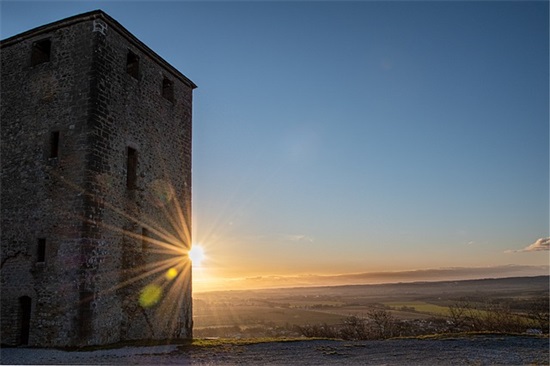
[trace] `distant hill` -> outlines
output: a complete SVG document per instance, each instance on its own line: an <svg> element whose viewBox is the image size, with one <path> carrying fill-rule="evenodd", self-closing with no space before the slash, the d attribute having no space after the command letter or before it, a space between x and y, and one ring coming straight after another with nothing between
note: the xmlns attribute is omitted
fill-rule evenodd
<svg viewBox="0 0 550 366"><path fill-rule="evenodd" d="M382 284L405 282L432 281L452 281L500 278L546 276L550 273L550 267L546 265L538 266L516 265L503 265L490 267L460 267L440 268L400 271L367 272L346 274L323 275L315 274L290 275L280 276L272 275L241 278L229 278L221 281L218 288L213 288L210 290L243 289L256 289L327 286Z"/></svg>
<svg viewBox="0 0 550 366"><path fill-rule="evenodd" d="M314 328L295 328L326 324L333 326L341 326L345 318L354 315L364 318L374 309L386 309L397 320L407 322L408 335L417 334L433 334L450 331L449 326L446 322L450 305L467 304L468 309L489 309L496 305L517 314L524 314L533 309L547 309L550 276L532 276L454 281L420 282L362 285L352 285L229 291L223 291L195 294L194 299L194 315L195 333L201 337L246 337L302 335L325 337L337 337L336 333L325 333L319 328L317 333L301 332L296 329L318 329ZM495 324L489 324L486 329L495 331ZM502 313L506 319L517 319L509 316Z"/></svg>
<svg viewBox="0 0 550 366"><path fill-rule="evenodd" d="M235 294L249 292L253 292L257 295L271 295L280 296L284 294L288 296L298 295L309 296L324 295L328 293L333 296L351 296L358 293L367 294L371 296L390 296L394 294L400 297L407 295L426 296L452 293L455 297L461 294L484 293L488 296L508 296L512 293L523 293L530 296L549 294L550 276L526 276L524 277L494 278L452 281L421 281L405 283L404 282L383 284L326 286L282 288L257 290L216 291L208 293L212 295L218 293L223 294L231 293Z"/></svg>

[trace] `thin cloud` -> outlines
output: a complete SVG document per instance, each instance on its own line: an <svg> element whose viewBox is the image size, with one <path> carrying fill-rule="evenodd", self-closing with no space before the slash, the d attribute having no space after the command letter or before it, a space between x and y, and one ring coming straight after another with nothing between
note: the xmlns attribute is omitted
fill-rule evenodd
<svg viewBox="0 0 550 366"><path fill-rule="evenodd" d="M546 251L550 250L550 237L546 237L548 238L541 238L537 240L532 244L522 249L518 250L507 250L506 253L530 252L542 251Z"/></svg>
<svg viewBox="0 0 550 366"><path fill-rule="evenodd" d="M309 236L305 235L285 235L284 238L285 240L297 242L313 242L313 238Z"/></svg>

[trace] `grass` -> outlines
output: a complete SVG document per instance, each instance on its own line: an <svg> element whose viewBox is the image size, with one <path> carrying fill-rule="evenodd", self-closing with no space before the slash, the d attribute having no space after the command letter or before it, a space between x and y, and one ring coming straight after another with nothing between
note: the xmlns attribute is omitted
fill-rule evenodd
<svg viewBox="0 0 550 366"><path fill-rule="evenodd" d="M191 346L196 347L214 347L231 345L238 346L255 344L268 343L276 343L289 342L306 341L316 339L322 339L320 338L290 338L268 337L260 337L258 338L214 338L194 339L190 344Z"/></svg>
<svg viewBox="0 0 550 366"><path fill-rule="evenodd" d="M287 338L265 337L260 337L258 338L196 338L191 340L179 339L153 340L138 340L119 342L111 344L95 346L73 347L69 347L57 348L61 350L68 351L88 352L102 350L118 349L126 347L147 347L165 345L178 345L178 348L187 350L195 348L219 347L224 346L239 346L263 343L288 342L311 340L312 338L305 339L303 338Z"/></svg>
<svg viewBox="0 0 550 366"><path fill-rule="evenodd" d="M77 347L79 346L59 347L55 349L66 351L91 352L91 351L104 350L117 349L127 347L146 347L168 345L180 345L191 344L193 340L179 339L175 339L153 340L144 339L142 340L132 340L119 342L103 345L96 345Z"/></svg>
<svg viewBox="0 0 550 366"><path fill-rule="evenodd" d="M231 346L241 346L254 344L267 343L290 342L300 342L318 340L345 341L339 338L315 337L307 338L261 337L258 338L212 338L194 339L189 345L196 347L208 347ZM550 338L549 334L506 333L490 331L473 331L471 332L445 333L441 333L413 336L408 336L388 338L388 340L395 339L428 340L440 340L462 338L471 338L479 336L521 337L542 338Z"/></svg>
<svg viewBox="0 0 550 366"><path fill-rule="evenodd" d="M211 348L225 348L235 346L243 346L266 343L301 342L320 340L343 341L338 338L323 338L319 337L305 338L260 337L256 338L199 338L191 340L178 340L174 339L164 340L139 340L120 342L107 345L98 346L70 347L56 348L64 351L83 352L88 352L102 350L118 349L126 347L147 347L163 345L177 345L179 350L183 351L196 350ZM476 332L463 332L459 333L441 333L428 335L405 337L397 337L389 339L434 340L440 340L462 338L470 338L478 336L516 336L538 338L549 338L549 334L532 335L521 333Z"/></svg>
<svg viewBox="0 0 550 366"><path fill-rule="evenodd" d="M425 340L440 340L462 338L472 338L480 336L488 336L511 337L520 337L543 338L549 338L549 334L536 334L514 333L504 333L488 331L477 331L475 332L470 332L448 333L441 333L425 335L418 336L404 337L397 337L391 339L402 339Z"/></svg>
<svg viewBox="0 0 550 366"><path fill-rule="evenodd" d="M431 304L426 302L418 301L412 301L410 302L384 302L383 304L392 308L392 310L400 310L405 307L410 308L414 308L418 312L422 313L426 313L445 316L449 315L449 311L448 307Z"/></svg>
<svg viewBox="0 0 550 366"><path fill-rule="evenodd" d="M261 305L257 306L230 306L224 305L222 306L212 306L197 308L194 314L194 323L195 329L201 329L210 327L233 326L252 326L263 325L267 323L280 326L288 323L300 325L322 322L333 324L339 323L341 319L341 315L332 314L312 309L308 310L295 308L281 308L265 306Z"/></svg>

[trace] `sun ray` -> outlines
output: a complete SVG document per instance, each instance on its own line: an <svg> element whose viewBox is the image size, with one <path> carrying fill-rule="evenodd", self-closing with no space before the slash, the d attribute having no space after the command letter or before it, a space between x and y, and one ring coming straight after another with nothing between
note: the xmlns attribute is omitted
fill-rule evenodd
<svg viewBox="0 0 550 366"><path fill-rule="evenodd" d="M122 209L106 200L99 178L104 178L105 175L98 174L93 178L88 190L68 180L56 170L49 173L77 196L102 208L96 216L85 217L85 215L74 214L73 218L94 229L100 227L113 235L99 238L94 236L81 239L79 247L69 264L86 268L89 255L86 251L95 247L97 242L115 239L123 246L132 240L146 242L150 247L144 255L149 262L141 263L137 266L115 265L113 269L101 264L108 257L110 248L98 261L88 278L79 278L78 280L60 284L60 296L73 290L80 291L81 281L89 281L93 284L96 278L107 278L113 285L96 291L92 284L91 295L76 301L66 301L65 311L72 311L81 304L126 288L137 299L140 291L148 284L160 283L165 290L166 299L162 299L156 311L170 309L171 321L177 318L178 309L190 310L190 291L185 290L191 287L191 262L186 254L191 242L191 234L189 230L190 216L185 217L176 195L165 202L165 207L159 208L167 217L164 227L138 209L136 217ZM110 215L117 215L126 220L124 227L111 225L102 220L103 209ZM132 225L138 225L148 230L155 238L135 233L130 229ZM166 273L172 269L178 273L167 278ZM172 322L172 329L176 329L178 325ZM183 292L187 297L177 296ZM187 306L182 306L185 300ZM106 183L109 184L109 175Z"/></svg>
<svg viewBox="0 0 550 366"><path fill-rule="evenodd" d="M122 229L112 225L102 223L98 224L105 228L112 230L112 231L121 233L127 236L132 238L146 241L147 243L156 245L167 249L172 252L179 253L183 252L179 246L174 244L159 240L146 236L141 235L131 231ZM92 222L84 218L83 219L84 221L92 223ZM155 230L151 230L151 232L158 232Z"/></svg>
<svg viewBox="0 0 550 366"><path fill-rule="evenodd" d="M182 226L183 230L182 237L183 238L185 239L184 244L187 248L188 250L191 243L191 229L188 222L190 220L185 220L185 217L182 210L181 205L176 196L175 198L176 204L174 205L177 212L176 211L178 222L179 222L183 224Z"/></svg>
<svg viewBox="0 0 550 366"><path fill-rule="evenodd" d="M148 306L143 311L152 311L157 319L166 323L175 336L183 329L190 329L191 323L181 324L182 319L186 322L191 321L191 311L192 264L188 253L191 248L190 206L185 197L180 197L176 194L170 195L171 185L165 180L155 180L162 189L166 189L168 193L160 192L163 200L155 206L162 218L155 219L138 208L139 218L129 212L127 207L123 208L103 198L102 184L111 184L111 178L104 176L92 193L60 176L60 181L76 193L95 203L113 217L121 222L125 222L124 226L115 225L112 221L102 221L101 217L86 217L82 215L74 215L82 222L93 227L100 227L122 242L122 250L129 250L132 257L141 258L135 265L122 264L122 268L114 268L106 271L99 267L101 276L112 279L112 285L95 292L93 296L109 296L113 294L125 299L133 299L135 306ZM71 311L78 304L67 302L66 311ZM85 257L81 254L75 261L83 261ZM136 232L137 226L142 228L141 233ZM81 302L93 300L81 298ZM162 220L165 225L159 225Z"/></svg>
<svg viewBox="0 0 550 366"><path fill-rule="evenodd" d="M185 237L183 231L183 230L179 224L177 216L175 219L174 216L167 210L169 209L164 206L163 205L162 209L165 216L171 225L174 230L179 234L180 238L180 240Z"/></svg>
<svg viewBox="0 0 550 366"><path fill-rule="evenodd" d="M108 289L103 292L103 294L107 294L120 289L126 287L143 279L148 278L157 273L162 272L174 266L179 260L171 258L163 262L159 262L151 263L143 267L139 267L126 270L122 273L127 276L132 275L126 280L122 281ZM152 267L151 269L147 269L147 267ZM138 273L134 276L133 273Z"/></svg>

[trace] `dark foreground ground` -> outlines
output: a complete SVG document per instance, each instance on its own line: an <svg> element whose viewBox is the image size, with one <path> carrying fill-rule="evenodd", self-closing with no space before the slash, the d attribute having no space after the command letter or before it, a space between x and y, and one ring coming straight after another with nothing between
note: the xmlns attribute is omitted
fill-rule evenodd
<svg viewBox="0 0 550 366"><path fill-rule="evenodd" d="M273 342L250 344L241 344L218 342L212 344L172 345L141 347L127 347L107 350L85 351L66 351L47 349L19 348L2 348L0 355L2 364L54 364L95 365L99 364L124 365L144 364L149 365L335 365L549 365L549 338L522 336L477 335L466 337L453 337L438 339L399 339L380 341L309 340L286 342Z"/></svg>

